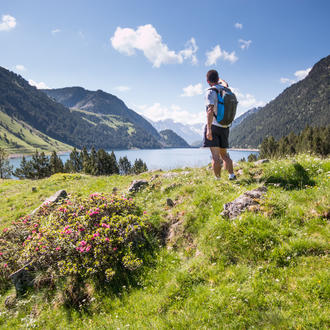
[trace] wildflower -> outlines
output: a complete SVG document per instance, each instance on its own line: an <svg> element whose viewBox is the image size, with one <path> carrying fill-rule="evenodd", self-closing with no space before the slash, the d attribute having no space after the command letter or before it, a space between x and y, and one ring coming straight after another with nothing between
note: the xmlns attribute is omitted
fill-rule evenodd
<svg viewBox="0 0 330 330"><path fill-rule="evenodd" d="M4 255L2 254L4 253L0 252L0 256Z"/></svg>
<svg viewBox="0 0 330 330"><path fill-rule="evenodd" d="M36 246L35 251L38 251L40 249L37 247Z"/></svg>
<svg viewBox="0 0 330 330"><path fill-rule="evenodd" d="M3 266L4 266L5 269L6 267L7 269L8 265L6 262Z"/></svg>
<svg viewBox="0 0 330 330"><path fill-rule="evenodd" d="M86 246L87 245L86 240L85 242L84 240L80 242L81 247L82 246Z"/></svg>
<svg viewBox="0 0 330 330"><path fill-rule="evenodd" d="M8 230L8 228L4 228L3 231L3 232L7 232Z"/></svg>
<svg viewBox="0 0 330 330"><path fill-rule="evenodd" d="M109 238L107 237L106 236L105 241L109 242Z"/></svg>
<svg viewBox="0 0 330 330"><path fill-rule="evenodd" d="M97 233L93 234L93 238L99 237L100 235L98 231Z"/></svg>
<svg viewBox="0 0 330 330"><path fill-rule="evenodd" d="M90 245L88 246L87 246L85 250L86 252L90 251L91 247Z"/></svg>
<svg viewBox="0 0 330 330"><path fill-rule="evenodd" d="M58 247L55 247L57 248L54 250L58 251L62 248Z"/></svg>
<svg viewBox="0 0 330 330"><path fill-rule="evenodd" d="M114 246L113 251L116 251L117 249L117 247L115 247Z"/></svg>

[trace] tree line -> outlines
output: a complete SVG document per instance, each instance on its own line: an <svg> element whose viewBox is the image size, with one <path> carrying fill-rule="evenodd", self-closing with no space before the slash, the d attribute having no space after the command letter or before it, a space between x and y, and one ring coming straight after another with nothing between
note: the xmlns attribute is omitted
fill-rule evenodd
<svg viewBox="0 0 330 330"><path fill-rule="evenodd" d="M292 132L286 136L283 137L276 141L273 136L269 136L264 139L261 144L260 149L260 158L272 158L283 157L287 155L294 155L300 153L309 153L318 155L323 157L329 155L330 151L330 126L322 127L311 127L307 126L300 134L296 135Z"/></svg>
<svg viewBox="0 0 330 330"><path fill-rule="evenodd" d="M96 176L118 174L124 175L131 174L138 174L148 170L146 163L140 159L136 159L134 163L131 163L126 156L120 157L118 162L114 153L115 152L107 153L103 148L96 151L93 147L89 153L85 146L80 152L75 147L71 152L68 160L64 163L54 150L50 156L46 156L44 152L40 152L36 151L33 155L31 160L28 160L23 156L20 167L13 171L8 162L3 161L3 164L7 166L6 175L2 177L1 164L1 157L0 160L0 176L1 178L10 177L11 174L21 179L40 179L51 176L56 173L83 173Z"/></svg>

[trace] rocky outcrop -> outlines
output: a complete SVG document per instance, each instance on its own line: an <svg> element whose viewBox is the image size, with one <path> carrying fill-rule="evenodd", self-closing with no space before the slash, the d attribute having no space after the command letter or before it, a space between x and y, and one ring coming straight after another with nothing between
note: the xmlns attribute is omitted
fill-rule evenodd
<svg viewBox="0 0 330 330"><path fill-rule="evenodd" d="M221 215L227 218L232 219L236 218L238 216L244 211L254 206L255 209L259 209L259 199L267 192L267 188L265 186L261 186L261 187L246 192L233 201L228 203L224 204L224 209Z"/></svg>
<svg viewBox="0 0 330 330"><path fill-rule="evenodd" d="M31 215L33 215L43 206L49 204L55 203L59 201L61 199L63 199L67 197L67 194L65 190L60 190L55 193L55 194L48 198L37 208L33 211L32 211Z"/></svg>
<svg viewBox="0 0 330 330"><path fill-rule="evenodd" d="M148 181L146 180L134 180L128 190L129 193L134 193L139 191L143 189L149 185Z"/></svg>

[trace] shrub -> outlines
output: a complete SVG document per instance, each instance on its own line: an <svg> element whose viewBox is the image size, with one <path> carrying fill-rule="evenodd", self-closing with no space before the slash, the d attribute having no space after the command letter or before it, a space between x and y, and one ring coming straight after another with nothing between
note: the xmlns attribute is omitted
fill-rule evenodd
<svg viewBox="0 0 330 330"><path fill-rule="evenodd" d="M102 284L128 276L142 265L143 254L147 241L148 224L146 215L136 206L132 199L110 195L93 194L86 198L68 199L59 204L51 205L44 205L35 216L28 216L21 219L10 227L5 229L0 238L0 282L4 288L10 273L22 267L28 262L32 263L34 271L52 274L54 281L67 277L76 282L84 282L92 279Z"/></svg>

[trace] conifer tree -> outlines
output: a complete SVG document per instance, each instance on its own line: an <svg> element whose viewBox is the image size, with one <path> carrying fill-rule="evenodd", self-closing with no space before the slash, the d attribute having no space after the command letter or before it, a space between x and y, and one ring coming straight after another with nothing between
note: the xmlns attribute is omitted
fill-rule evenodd
<svg viewBox="0 0 330 330"><path fill-rule="evenodd" d="M50 172L51 176L52 174L64 172L64 166L62 161L58 156L56 152L57 151L53 151L49 161L50 168Z"/></svg>
<svg viewBox="0 0 330 330"><path fill-rule="evenodd" d="M8 155L4 148L1 148L0 146L0 177L1 179L8 178L10 177L12 173L13 168L14 167L9 164Z"/></svg>
<svg viewBox="0 0 330 330"><path fill-rule="evenodd" d="M139 174L147 171L148 169L146 163L143 162L142 159L136 159L132 168L132 172L136 174Z"/></svg>
<svg viewBox="0 0 330 330"><path fill-rule="evenodd" d="M128 156L124 156L119 159L119 170L120 174L126 175L131 173L132 167L132 166L127 157Z"/></svg>

